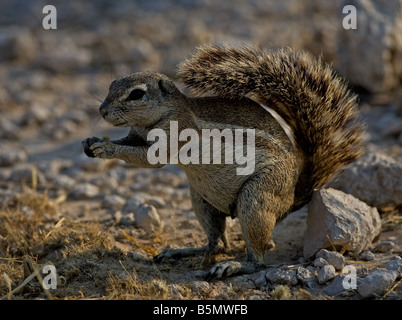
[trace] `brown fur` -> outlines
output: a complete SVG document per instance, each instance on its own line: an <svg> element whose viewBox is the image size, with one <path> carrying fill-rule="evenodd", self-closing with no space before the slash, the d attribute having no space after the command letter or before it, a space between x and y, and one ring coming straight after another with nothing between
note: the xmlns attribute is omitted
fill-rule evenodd
<svg viewBox="0 0 402 320"><path fill-rule="evenodd" d="M160 167L164 164L150 164L147 158L147 151L153 142L147 141L147 135L153 128L161 128L169 135L170 121L178 121L180 131L189 127L201 133L203 129L248 128L255 129L255 171L249 176L236 175L236 166L232 164L178 164L186 173L189 180L193 208L208 237L208 245L201 248L177 249L166 249L156 257L155 262L167 258L178 258L203 253L215 254L227 248L225 232L225 217L230 215L239 219L247 248L247 260L241 263L230 261L217 264L208 274L208 278L220 277L238 272L250 272L265 263L264 257L270 236L276 222L310 200L313 190L320 187L339 169L358 158L362 153L362 128L356 120L357 106L356 97L350 93L342 80L334 74L332 70L320 60L314 60L303 53L295 53L289 49L272 52L259 49L204 46L191 58L180 65L179 74L184 82L200 94L212 93L213 97L188 97L182 94L166 76L156 73L142 72L114 81L100 111L105 120L117 126L131 127L129 135L123 139L112 141L89 138L83 142L84 148L98 158L118 158L142 167ZM253 100L262 103L277 112L287 123L293 131L295 139L295 147L273 116ZM143 93L139 99L129 99L133 93ZM179 147L186 143L180 142Z"/></svg>

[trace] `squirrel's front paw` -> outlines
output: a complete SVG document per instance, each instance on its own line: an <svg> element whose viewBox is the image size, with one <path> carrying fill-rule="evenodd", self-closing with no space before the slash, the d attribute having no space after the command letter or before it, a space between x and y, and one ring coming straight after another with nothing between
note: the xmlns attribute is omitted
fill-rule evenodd
<svg viewBox="0 0 402 320"><path fill-rule="evenodd" d="M108 140L100 140L100 141L93 143L89 148L89 149L93 154L96 158L111 159L116 158L116 148L117 146L112 142Z"/></svg>
<svg viewBox="0 0 402 320"><path fill-rule="evenodd" d="M92 145L96 142L100 141L102 140L96 137L90 137L92 138L88 138L82 141L82 147L85 153L88 157L94 158L95 156L91 149L90 150L91 145Z"/></svg>

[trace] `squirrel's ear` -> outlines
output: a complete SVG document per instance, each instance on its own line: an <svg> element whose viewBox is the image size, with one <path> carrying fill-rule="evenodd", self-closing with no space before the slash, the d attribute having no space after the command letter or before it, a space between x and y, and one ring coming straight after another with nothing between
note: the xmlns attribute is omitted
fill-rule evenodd
<svg viewBox="0 0 402 320"><path fill-rule="evenodd" d="M172 93L176 90L176 86L175 85L171 80L165 79L159 79L158 81L158 85L160 89L163 94L168 94Z"/></svg>

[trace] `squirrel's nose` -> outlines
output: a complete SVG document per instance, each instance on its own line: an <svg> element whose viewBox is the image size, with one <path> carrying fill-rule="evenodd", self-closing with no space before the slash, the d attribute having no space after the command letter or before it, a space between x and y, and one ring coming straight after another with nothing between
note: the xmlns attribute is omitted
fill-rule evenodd
<svg viewBox="0 0 402 320"><path fill-rule="evenodd" d="M104 117L107 116L108 112L106 109L106 105L105 102L103 102L100 107L99 110L99 112L103 118Z"/></svg>

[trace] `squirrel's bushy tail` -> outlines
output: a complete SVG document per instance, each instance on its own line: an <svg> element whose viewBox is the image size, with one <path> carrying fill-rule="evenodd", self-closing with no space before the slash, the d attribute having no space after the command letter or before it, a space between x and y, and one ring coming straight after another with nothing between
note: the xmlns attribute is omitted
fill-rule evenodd
<svg viewBox="0 0 402 320"><path fill-rule="evenodd" d="M292 129L295 137L298 151L303 155L303 165L296 188L295 209L309 201L313 190L324 185L335 172L355 160L363 154L362 138L363 128L357 120L357 97L349 91L345 82L333 72L331 68L320 59L314 59L305 53L286 49L271 51L246 47L236 48L228 46L220 47L207 45L199 47L194 55L179 66L179 74L184 83L200 94L210 93L222 97L233 98L250 97L276 111Z"/></svg>

